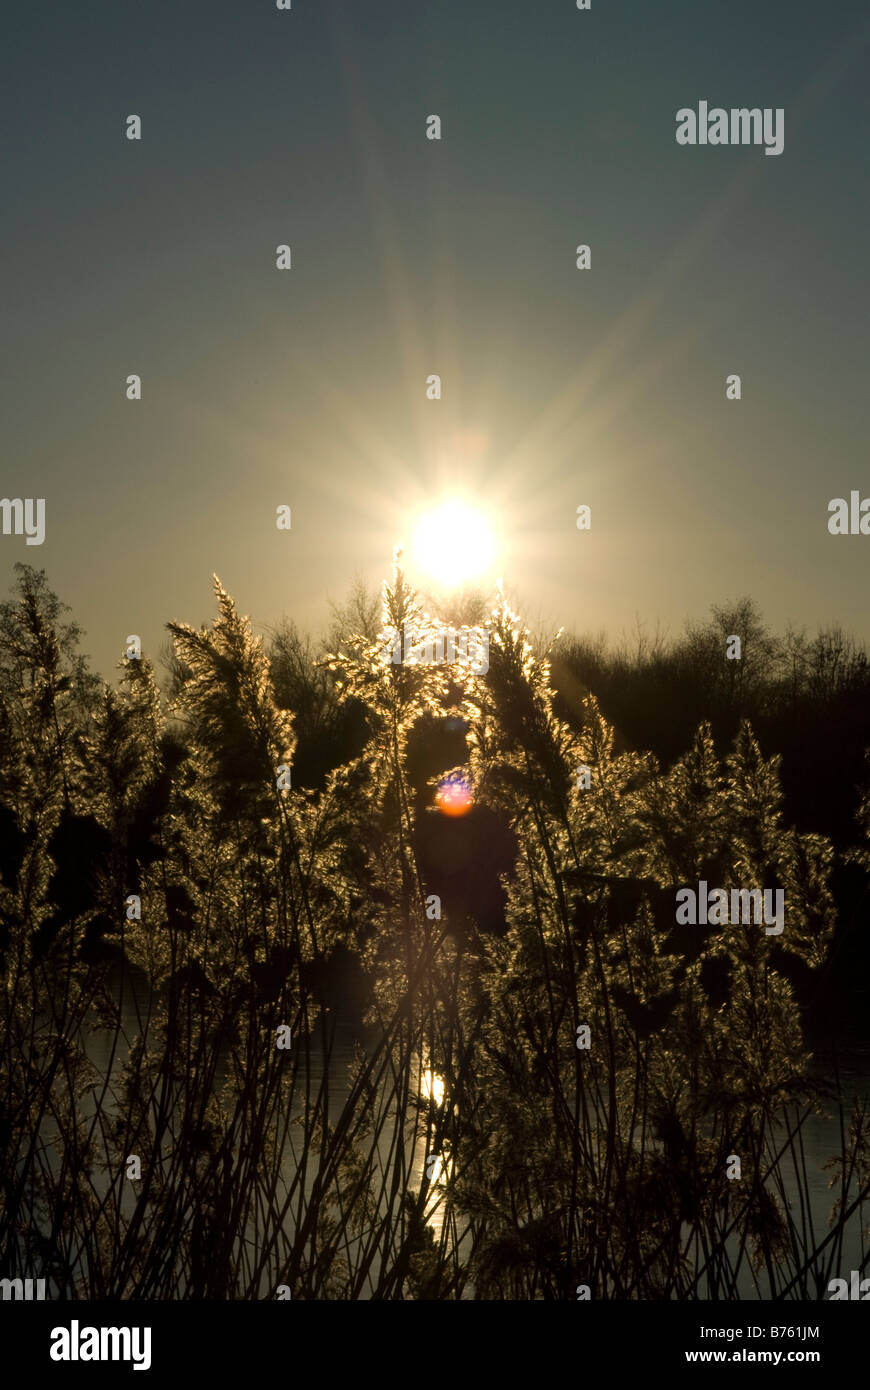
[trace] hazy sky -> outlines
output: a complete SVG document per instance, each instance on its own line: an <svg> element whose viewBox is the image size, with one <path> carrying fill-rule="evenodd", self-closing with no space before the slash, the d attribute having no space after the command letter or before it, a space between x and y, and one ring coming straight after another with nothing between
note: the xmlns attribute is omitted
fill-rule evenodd
<svg viewBox="0 0 870 1390"><path fill-rule="evenodd" d="M46 498L45 544L0 535L3 591L18 559L42 568L83 627L94 664L108 675L132 632L156 655L168 620L211 620L213 570L261 625L286 614L317 631L358 572L377 585L420 508L457 491L490 514L497 548L493 569L554 625L622 631L639 615L672 631L718 602L749 591L775 626L839 620L866 640L870 537L828 534L828 500L869 488L870 390L868 10L865 0L594 0L588 13L569 0L300 0L284 13L270 0L87 0L86 4L8 0L3 9L2 496ZM699 105L785 109L784 149L676 145L676 111ZM741 374L742 401L725 400L727 374ZM126 400L128 374L142 375L142 401ZM428 374L442 375L443 399L426 400ZM292 531L275 529L277 505L292 507ZM442 118L442 141L426 140L426 116ZM292 246L292 270L276 269L276 246ZM592 246L591 270L575 268L577 244ZM592 506L592 530L576 530L579 503ZM142 117L142 141L126 139L126 117Z"/></svg>

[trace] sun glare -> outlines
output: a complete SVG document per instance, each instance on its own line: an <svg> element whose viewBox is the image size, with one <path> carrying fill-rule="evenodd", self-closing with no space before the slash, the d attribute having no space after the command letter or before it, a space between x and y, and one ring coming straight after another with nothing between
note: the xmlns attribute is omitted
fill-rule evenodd
<svg viewBox="0 0 870 1390"><path fill-rule="evenodd" d="M483 512L458 500L451 500L422 516L416 528L414 546L414 558L417 564L446 589L456 587L485 574L492 562L493 544L489 522Z"/></svg>

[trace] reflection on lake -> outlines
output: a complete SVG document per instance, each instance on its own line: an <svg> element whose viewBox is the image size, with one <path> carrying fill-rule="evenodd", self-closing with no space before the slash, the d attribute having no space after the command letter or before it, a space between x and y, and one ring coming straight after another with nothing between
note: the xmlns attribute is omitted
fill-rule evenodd
<svg viewBox="0 0 870 1390"><path fill-rule="evenodd" d="M808 1248L819 1247L829 1233L832 1207L842 1193L832 1162L842 1151L841 1121L834 1104L828 1103L820 1114L809 1114L793 1153L786 1150L787 1133L783 1124L775 1131L784 1151L780 1171L781 1189L769 1184L782 1206L787 1204ZM446 1197L455 1165L447 1139L435 1144L436 1122L452 1102L444 1079L426 1058L418 1058L414 1079L417 1106L411 1105L404 1128L406 1191L409 1196L425 1191L423 1218L437 1246L455 1239L461 1248L466 1236L458 1235L452 1221L445 1231ZM338 1123L349 1091L357 1044L371 1046L373 1034L351 1019L330 1013L312 1029L308 1059L308 1087L313 1096L327 1080L329 1123ZM118 1098L120 1077L131 1043L148 1021L147 993L132 991L128 981L122 1007L123 1038L116 1046L105 1029L90 1032L81 1040L98 1079L97 1094L108 1079L108 1092ZM858 1208L841 1233L824 1247L814 1274L823 1298L832 1277L849 1278L850 1271L861 1267L868 1213ZM870 1101L870 1047L855 1045L837 1055L836 1065L849 1116L853 1099ZM765 1270L753 1272L744 1251L736 1287L742 1299L768 1297ZM389 1170L399 1138L397 1124L382 1124L376 1139L376 1160L383 1174ZM835 1074L833 1058L818 1052L809 1071L813 1079L830 1085ZM301 1158L290 1139L283 1154L282 1178L289 1192ZM309 1163L302 1189L307 1199L317 1179L317 1161ZM226 1075L226 1057L214 1083L219 1091ZM300 1114L305 1104L304 1086L295 1103L295 1114ZM287 1211L287 1229L292 1231L296 1208ZM131 1211L135 1202L132 1188L123 1203ZM93 1114L95 1102L84 1099L84 1114ZM738 1251L731 1238L727 1242L732 1258ZM355 1237L347 1242L349 1252L358 1248ZM264 1286L261 1296L269 1297L272 1291ZM800 1264L800 1252L795 1250L792 1257Z"/></svg>

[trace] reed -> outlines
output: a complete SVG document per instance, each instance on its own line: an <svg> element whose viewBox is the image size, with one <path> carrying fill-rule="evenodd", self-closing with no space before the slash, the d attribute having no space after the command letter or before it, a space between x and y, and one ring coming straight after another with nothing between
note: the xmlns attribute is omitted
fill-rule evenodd
<svg viewBox="0 0 870 1390"><path fill-rule="evenodd" d="M579 734L556 717L548 657L502 599L489 617L489 670L389 661L389 631L437 629L398 569L384 589L381 632L348 632L312 678L365 713L365 750L324 775L315 790L279 788L276 769L294 764L294 718L276 704L267 651L216 580L218 616L211 630L171 623L176 677L171 705L160 693L149 660L124 660L119 689L95 680L76 651L79 635L39 573L20 566L17 598L0 609L0 814L1 818L0 1273L47 1280L51 1297L142 1299L312 1299L574 1299L581 1284L597 1299L820 1298L843 1265L846 1236L858 1230L864 1269L864 1205L870 1196L870 1122L860 1097L851 1106L838 1080L812 1081L788 961L816 971L826 962L834 919L830 842L784 825L776 759L764 760L748 723L721 760L706 725L668 771L650 755L615 752L613 732L590 696ZM477 803L494 808L518 839L504 935L482 936L434 915L415 847L409 740L430 716L450 711L466 719L469 775ZM774 882L785 889L786 930L779 940L741 923L710 933L674 926L674 890L702 877L729 886ZM807 1123L825 1106L841 1116L830 1224L820 1227L806 1145ZM354 960L367 997L351 1069L341 1059L332 966L339 952ZM575 784L579 763L593 771L588 790Z"/></svg>

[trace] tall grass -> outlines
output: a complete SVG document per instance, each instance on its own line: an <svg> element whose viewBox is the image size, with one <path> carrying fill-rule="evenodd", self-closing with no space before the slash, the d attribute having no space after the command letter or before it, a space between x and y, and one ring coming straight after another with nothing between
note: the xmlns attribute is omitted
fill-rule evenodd
<svg viewBox="0 0 870 1390"><path fill-rule="evenodd" d="M584 1283L594 1298L817 1298L840 1268L847 1230L862 1230L870 1186L868 1118L860 1102L848 1113L837 1086L812 1083L790 973L824 964L833 926L830 843L784 826L776 760L764 759L746 723L723 761L706 726L667 773L648 755L614 752L613 732L590 697L579 735L555 717L548 662L503 600L490 615L490 672L390 663L390 631L430 622L398 568L384 591L381 634L344 632L315 680L365 713L366 749L323 776L316 790L278 788L277 768L294 764L293 715L277 706L268 655L219 583L212 629L173 624L174 704L165 706L148 659L124 660L119 689L90 677L44 576L21 567L17 598L0 609L0 903L3 980L0 1067L0 1263L4 1277L47 1277L54 1297L181 1299L332 1298L573 1298ZM436 909L416 855L408 741L423 719L452 711L465 719L473 793L512 829L519 845L503 937L462 932ZM778 885L786 889L786 931L771 939L758 927L675 928L674 889L702 877L720 886ZM809 1117L827 1105L842 1116L831 1225L820 1228L804 1138ZM332 970L338 954L354 960L367 995L351 1071L339 1062ZM592 787L577 789L576 764L592 768Z"/></svg>

